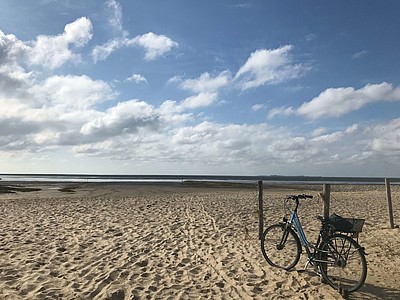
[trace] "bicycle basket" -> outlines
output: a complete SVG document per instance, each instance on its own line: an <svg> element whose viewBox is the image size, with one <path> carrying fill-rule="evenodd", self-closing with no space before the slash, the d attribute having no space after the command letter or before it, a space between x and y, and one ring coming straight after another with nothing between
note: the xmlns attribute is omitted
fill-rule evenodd
<svg viewBox="0 0 400 300"><path fill-rule="evenodd" d="M366 219L346 218L342 217L336 214L332 214L330 217L330 222L333 227L334 227L335 231L338 231L348 233L357 233L362 232L362 228L364 224L365 220Z"/></svg>

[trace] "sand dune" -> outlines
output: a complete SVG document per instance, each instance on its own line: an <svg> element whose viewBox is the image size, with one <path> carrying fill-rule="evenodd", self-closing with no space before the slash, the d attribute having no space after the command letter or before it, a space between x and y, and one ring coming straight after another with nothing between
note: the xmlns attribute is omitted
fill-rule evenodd
<svg viewBox="0 0 400 300"><path fill-rule="evenodd" d="M304 256L295 271L288 272L270 267L265 261L261 253L258 239L257 198L257 188L208 188L175 185L84 184L61 193L56 184L40 186L41 190L27 193L0 194L0 299L280 299L284 298L305 299L340 299L340 295L327 285L321 283L319 277L310 270L300 272L305 263ZM334 186L332 190L332 211L347 216L367 218L360 242L367 250L368 276L366 284L360 291L353 294L350 299L400 299L400 290L395 283L399 275L400 253L399 229L388 229L387 212L384 188L367 186L360 187ZM265 224L273 224L282 218L282 199L286 194L306 192L316 195L319 191L303 189L288 190L284 188L265 189ZM299 210L310 241L317 235L318 221L313 217L322 211L321 201L311 200ZM399 224L400 204L398 187L393 187L394 210Z"/></svg>

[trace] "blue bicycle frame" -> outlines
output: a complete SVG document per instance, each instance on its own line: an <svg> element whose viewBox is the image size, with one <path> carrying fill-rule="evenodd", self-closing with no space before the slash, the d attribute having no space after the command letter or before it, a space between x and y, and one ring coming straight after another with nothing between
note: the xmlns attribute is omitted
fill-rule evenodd
<svg viewBox="0 0 400 300"><path fill-rule="evenodd" d="M300 220L296 211L293 211L290 221L290 224L293 224L300 238L302 244L307 248L312 247L311 243L308 241L306 237L300 221Z"/></svg>

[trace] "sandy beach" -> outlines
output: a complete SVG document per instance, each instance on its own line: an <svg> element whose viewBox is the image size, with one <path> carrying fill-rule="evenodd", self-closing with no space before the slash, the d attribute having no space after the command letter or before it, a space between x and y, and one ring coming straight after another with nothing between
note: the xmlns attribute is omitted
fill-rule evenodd
<svg viewBox="0 0 400 300"><path fill-rule="evenodd" d="M328 285L321 283L320 277L309 269L302 273L305 262L305 254L294 271L290 272L270 267L263 258L258 237L258 187L221 187L190 184L101 184L21 183L7 190L3 181L0 190L15 193L0 193L0 299L285 299L341 299L340 295ZM400 273L400 228L389 229L385 186L366 186L334 185L331 194L331 211L344 216L367 219L359 240L367 250L368 276L364 287L350 296L350 299L400 299L400 288L397 283ZM322 186L291 186L264 187L265 226L278 222L283 217L283 198L289 194L307 193L317 196ZM299 213L310 242L317 236L319 225L315 217L322 213L322 200L312 199L300 207ZM392 185L392 197L396 224L400 224L400 188ZM34 188L28 191L20 188Z"/></svg>

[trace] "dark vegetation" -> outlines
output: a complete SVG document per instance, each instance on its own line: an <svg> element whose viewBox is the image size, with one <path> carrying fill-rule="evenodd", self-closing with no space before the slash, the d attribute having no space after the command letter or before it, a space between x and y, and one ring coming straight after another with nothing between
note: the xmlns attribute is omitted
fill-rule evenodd
<svg viewBox="0 0 400 300"><path fill-rule="evenodd" d="M0 185L0 193L9 193L26 192L31 192L38 191L42 190L40 188L24 187L19 186L15 185L8 185L6 186Z"/></svg>

